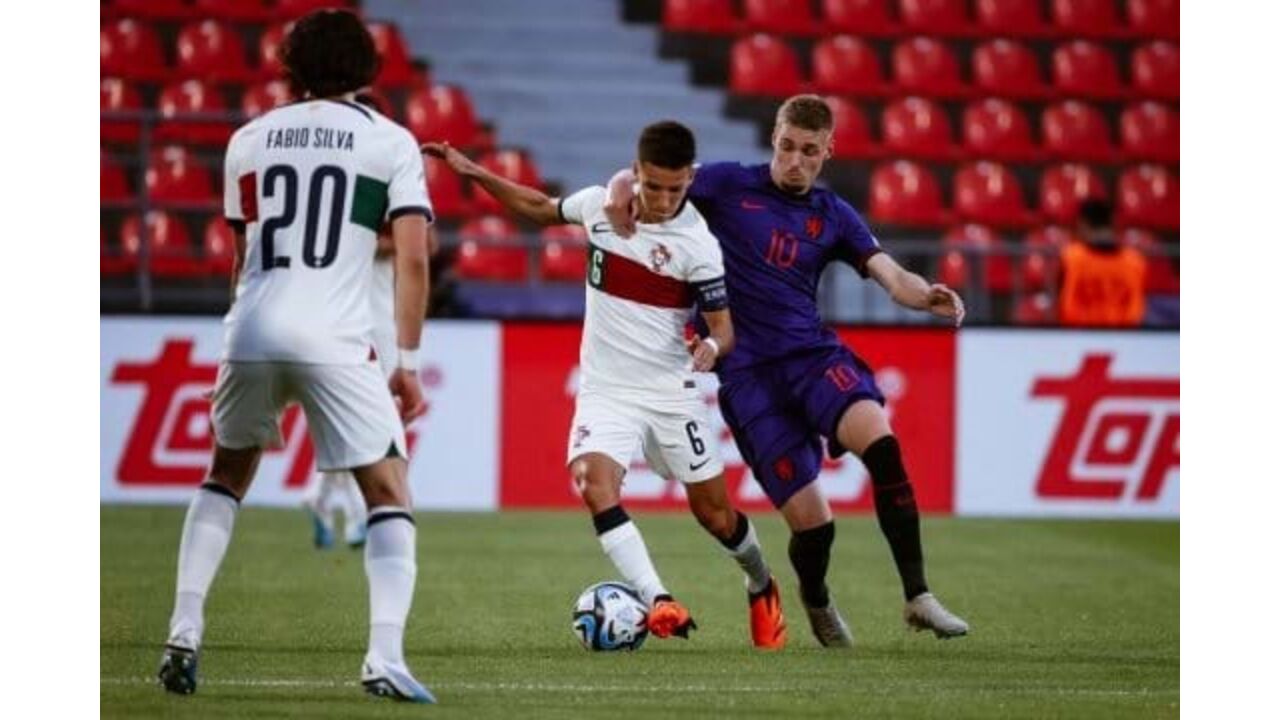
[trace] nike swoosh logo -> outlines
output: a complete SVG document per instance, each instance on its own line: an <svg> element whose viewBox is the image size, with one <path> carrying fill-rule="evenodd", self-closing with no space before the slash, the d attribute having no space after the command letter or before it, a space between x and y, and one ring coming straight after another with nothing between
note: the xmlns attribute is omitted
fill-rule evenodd
<svg viewBox="0 0 1280 720"><path fill-rule="evenodd" d="M607 222L599 222L591 225L590 231L594 233L612 233L613 231L612 226Z"/></svg>
<svg viewBox="0 0 1280 720"><path fill-rule="evenodd" d="M710 460L709 458L695 465L691 463L689 467L690 471L695 471L706 465Z"/></svg>
<svg viewBox="0 0 1280 720"><path fill-rule="evenodd" d="M767 209L765 205L752 202L745 200L741 200L741 208L748 210L760 210Z"/></svg>

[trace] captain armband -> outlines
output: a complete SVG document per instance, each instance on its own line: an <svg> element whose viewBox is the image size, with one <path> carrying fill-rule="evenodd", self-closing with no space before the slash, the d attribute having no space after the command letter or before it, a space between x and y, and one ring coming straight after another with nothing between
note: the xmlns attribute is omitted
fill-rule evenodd
<svg viewBox="0 0 1280 720"><path fill-rule="evenodd" d="M728 297L724 277L720 277L710 280L692 283L695 290L699 309L703 312L710 312L723 310L728 307Z"/></svg>

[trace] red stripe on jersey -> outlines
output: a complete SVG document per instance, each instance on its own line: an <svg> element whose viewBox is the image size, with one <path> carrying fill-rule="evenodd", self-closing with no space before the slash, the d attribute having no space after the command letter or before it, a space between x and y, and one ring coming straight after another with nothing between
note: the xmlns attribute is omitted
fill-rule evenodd
<svg viewBox="0 0 1280 720"><path fill-rule="evenodd" d="M240 197L240 204L244 222L256 222L258 214L257 203L256 173L248 173L239 177L238 182Z"/></svg>
<svg viewBox="0 0 1280 720"><path fill-rule="evenodd" d="M694 295L689 285L681 280L656 273L641 263L606 251L593 244L590 248L592 255L599 253L603 259L600 282L590 284L603 292L621 298L648 305L667 308L686 309L693 305Z"/></svg>

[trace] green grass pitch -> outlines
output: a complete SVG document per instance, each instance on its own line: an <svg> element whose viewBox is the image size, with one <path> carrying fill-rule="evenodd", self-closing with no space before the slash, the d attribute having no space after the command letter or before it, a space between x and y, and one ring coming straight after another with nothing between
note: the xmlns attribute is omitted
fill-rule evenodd
<svg viewBox="0 0 1280 720"><path fill-rule="evenodd" d="M665 583L692 611L701 626L690 641L650 639L637 653L592 654L581 649L570 630L570 606L581 588L616 575L598 548L586 513L417 514L419 580L405 645L409 664L441 701L434 707L400 705L365 697L356 681L366 639L367 595L361 553L341 548L319 553L310 547L309 523L301 511L245 508L208 603L199 692L190 698L166 695L153 682L170 610L182 508L103 507L101 511L100 701L102 717L348 718L415 717L501 718L830 717L1176 717L1179 711L1179 529L1177 523L1025 521L927 518L924 529L930 583L941 600L971 623L971 636L947 642L906 630L901 622L902 599L887 547L871 517L840 518L830 578L833 595L858 639L853 652L823 651L809 634L786 557L786 530L775 513L754 515L767 556L783 586L791 640L784 651L767 655L750 649L744 593L736 566L687 514L637 514L636 518Z"/></svg>

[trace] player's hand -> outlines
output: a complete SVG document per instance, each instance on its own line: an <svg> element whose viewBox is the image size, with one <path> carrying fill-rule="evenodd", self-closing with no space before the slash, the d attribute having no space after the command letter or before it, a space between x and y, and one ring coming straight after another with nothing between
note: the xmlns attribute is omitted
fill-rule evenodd
<svg viewBox="0 0 1280 720"><path fill-rule="evenodd" d="M716 348L699 337L694 337L686 340L686 347L693 357L693 369L698 372L707 372L713 368L717 359L717 352Z"/></svg>
<svg viewBox="0 0 1280 720"><path fill-rule="evenodd" d="M457 174L468 177L474 176L481 167L465 155L453 147L447 142L429 142L420 146L421 152L435 158L442 160Z"/></svg>
<svg viewBox="0 0 1280 720"><path fill-rule="evenodd" d="M927 300L929 312L936 316L954 320L954 327L959 327L965 315L965 307L963 301L955 291L942 284L932 284L929 289Z"/></svg>
<svg viewBox="0 0 1280 720"><path fill-rule="evenodd" d="M427 406L422 391L417 373L409 370L398 369L392 375L389 381L390 390L395 401L403 423L407 426L415 420L425 414Z"/></svg>
<svg viewBox="0 0 1280 720"><path fill-rule="evenodd" d="M638 209L631 181L623 177L627 172L619 172L610 182L603 210L614 232L622 238L628 238L635 234Z"/></svg>

